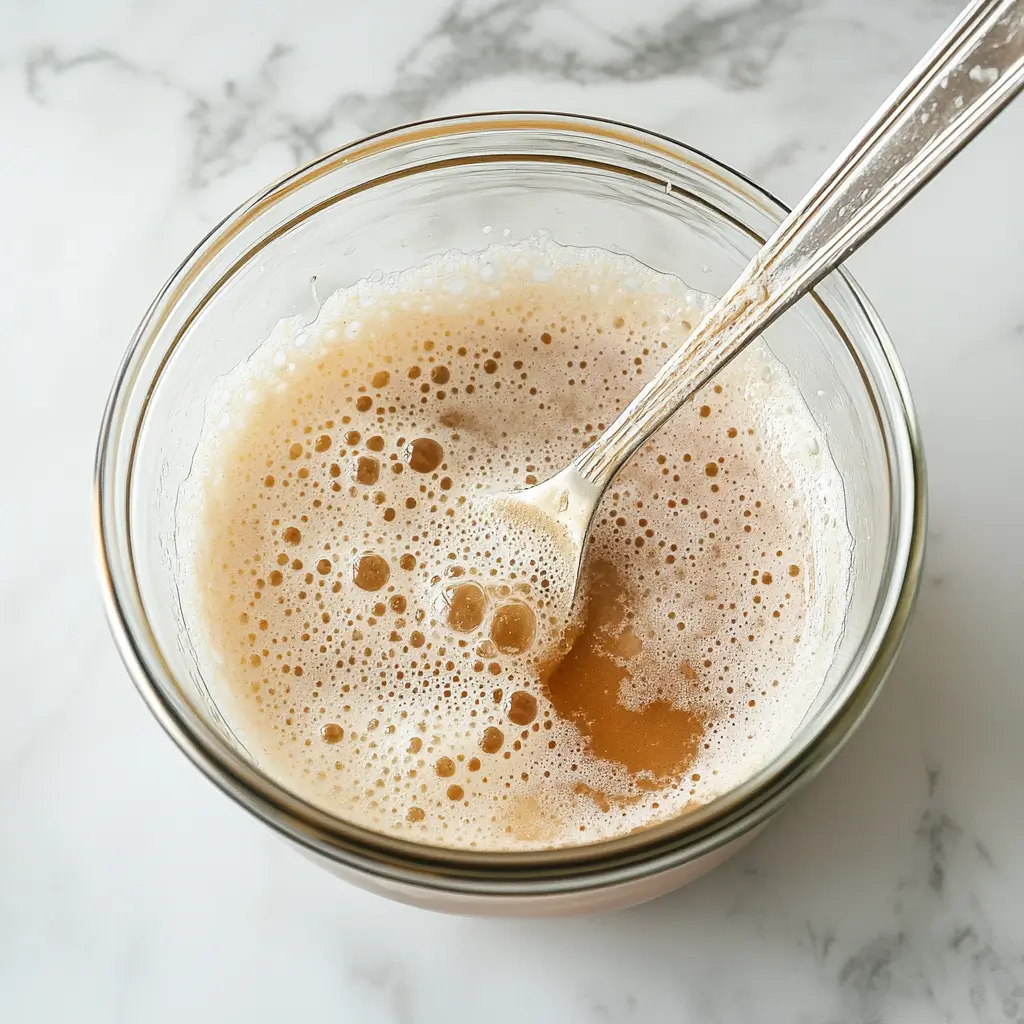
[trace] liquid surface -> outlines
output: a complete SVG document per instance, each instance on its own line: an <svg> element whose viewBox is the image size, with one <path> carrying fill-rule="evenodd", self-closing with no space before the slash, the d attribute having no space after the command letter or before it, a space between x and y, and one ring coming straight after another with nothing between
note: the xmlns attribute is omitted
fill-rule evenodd
<svg viewBox="0 0 1024 1024"><path fill-rule="evenodd" d="M481 494L524 487L552 474L595 438L686 336L708 299L626 257L540 242L449 256L423 268L363 283L329 298L313 326L284 320L247 363L222 380L211 402L193 474L181 494L179 531L189 570L181 579L197 651L224 718L261 767L309 800L352 822L421 842L486 849L557 847L614 837L677 815L737 785L781 751L817 694L839 636L850 555L840 481L819 433L789 376L764 347L748 350L666 425L617 478L599 510L584 566L585 607L571 627L549 613L572 580L559 575L557 552L526 543L516 527L479 514ZM830 567L826 602L821 567Z"/></svg>

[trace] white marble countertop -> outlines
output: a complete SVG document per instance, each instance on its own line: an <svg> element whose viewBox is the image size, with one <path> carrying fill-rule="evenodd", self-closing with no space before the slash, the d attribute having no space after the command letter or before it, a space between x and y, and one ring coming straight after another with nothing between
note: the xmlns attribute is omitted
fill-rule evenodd
<svg viewBox="0 0 1024 1024"><path fill-rule="evenodd" d="M0 750L0 1021L166 1022L301 1019L397 1024L445 1022L995 1022L1024 1020L1024 543L1024 472L1023 101L1007 113L853 262L896 340L918 403L930 462L932 512L927 577L905 651L871 717L832 766L756 843L717 873L656 903L598 918L508 923L441 917L368 896L313 868L207 783L163 735L132 689L107 633L94 574L88 501L95 430L115 367L150 297L198 236L252 190L320 151L396 122L468 109L542 107L598 114L662 130L724 159L794 200L955 13L959 0L432 0L271 2L8 0L0 17L0 306L11 389L0 404L0 424L10 458L0 505L3 740Z"/></svg>

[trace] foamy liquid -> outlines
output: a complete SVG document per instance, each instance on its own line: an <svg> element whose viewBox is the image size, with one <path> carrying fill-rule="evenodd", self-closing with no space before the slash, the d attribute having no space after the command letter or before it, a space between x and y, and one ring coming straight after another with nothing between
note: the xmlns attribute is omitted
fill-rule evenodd
<svg viewBox="0 0 1024 1024"><path fill-rule="evenodd" d="M487 849L531 849L594 842L677 816L741 783L782 750L819 691L841 633L851 555L841 482L819 431L790 377L763 344L750 348L672 419L620 474L602 503L583 573L592 593L589 618L566 658L553 666L543 656L560 623L545 621L554 588L540 553L470 513L482 493L513 490L548 477L592 441L685 338L709 298L624 256L533 241L470 254L451 253L420 268L359 283L328 298L313 326L283 320L254 355L216 384L193 470L180 495L179 550L186 552L179 583L193 641L222 714L263 769L315 804L360 825L421 842Z"/></svg>

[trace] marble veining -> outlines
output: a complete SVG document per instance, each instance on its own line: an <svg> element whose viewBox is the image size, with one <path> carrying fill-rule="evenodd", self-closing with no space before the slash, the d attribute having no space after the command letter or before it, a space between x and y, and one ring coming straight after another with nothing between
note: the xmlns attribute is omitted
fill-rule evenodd
<svg viewBox="0 0 1024 1024"><path fill-rule="evenodd" d="M37 103L47 103L47 78L64 76L94 65L131 78L144 77L181 95L189 104L187 118L193 133L190 184L198 187L241 166L251 155L252 149L268 141L286 144L294 162L306 161L329 148L338 122L353 123L366 133L421 118L450 96L483 80L511 75L578 84L651 82L683 74L704 75L738 91L760 86L804 0L753 0L719 9L697 4L671 9L650 25L612 27L601 24L600 12L587 4L553 4L543 0L503 0L489 5L456 2L441 12L434 26L398 58L389 86L378 92L356 89L337 94L311 116L278 103L283 64L302 58L294 46L273 43L247 76L227 80L212 94L200 94L161 70L148 69L106 47L65 54L48 45L31 51L24 63L25 88Z"/></svg>
<svg viewBox="0 0 1024 1024"><path fill-rule="evenodd" d="M790 200L798 196L957 11L959 0L409 0L372 4L295 0L287 4L46 0L5 5L0 33L0 177L5 203L0 288L10 389L0 407L8 461L0 517L6 543L0 583L5 738L0 757L0 1021L162 1022L309 1019L405 1024L476 1020L503 1022L981 1022L1024 1022L1024 736L1021 508L1024 501L1020 395L1024 382L1024 206L1018 196L1024 149L1024 103L1010 110L852 262L898 345L919 408L930 468L929 558L918 611L896 670L868 720L839 757L746 852L693 886L642 907L590 919L505 922L444 918L392 904L338 883L296 855L208 784L162 735L133 691L106 634L94 574L88 496L95 428L119 358L149 298L203 231L259 187L322 151L397 122L473 109L560 108L641 123L722 157Z"/></svg>

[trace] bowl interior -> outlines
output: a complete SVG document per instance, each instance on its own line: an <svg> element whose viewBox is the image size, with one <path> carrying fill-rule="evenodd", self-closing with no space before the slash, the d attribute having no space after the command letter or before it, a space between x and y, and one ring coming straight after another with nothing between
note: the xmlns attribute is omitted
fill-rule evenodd
<svg viewBox="0 0 1024 1024"><path fill-rule="evenodd" d="M545 232L558 243L623 251L659 271L674 274L701 291L722 294L785 212L751 184L699 155L677 148L670 152L562 130L515 129L504 127L433 138L411 137L332 156L280 183L236 214L204 242L152 307L122 385L117 456L124 488L123 527L140 622L145 624L151 656L163 664L149 670L165 701L206 734L203 742L250 759L217 709L190 638L181 604L176 527L178 491L189 473L209 395L218 377L249 356L281 317L314 318L319 296L373 274L412 267L450 249L472 250ZM792 375L824 436L844 482L849 530L855 542L846 626L831 669L784 759L813 739L849 698L886 622L907 509L900 508L897 423L891 372L872 317L843 276L834 275L769 329L764 338Z"/></svg>

